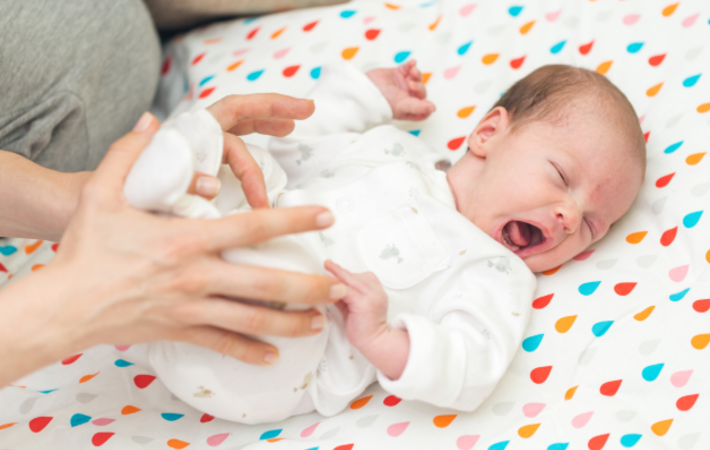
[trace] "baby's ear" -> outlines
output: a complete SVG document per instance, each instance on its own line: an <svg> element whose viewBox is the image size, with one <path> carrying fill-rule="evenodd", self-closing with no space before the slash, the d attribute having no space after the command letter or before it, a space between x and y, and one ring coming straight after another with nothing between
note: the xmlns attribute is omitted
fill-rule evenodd
<svg viewBox="0 0 710 450"><path fill-rule="evenodd" d="M509 125L509 116L507 110L502 107L496 107L488 113L479 123L468 138L468 145L471 151L477 156L485 158L493 148L493 144L490 139L496 136L503 134Z"/></svg>

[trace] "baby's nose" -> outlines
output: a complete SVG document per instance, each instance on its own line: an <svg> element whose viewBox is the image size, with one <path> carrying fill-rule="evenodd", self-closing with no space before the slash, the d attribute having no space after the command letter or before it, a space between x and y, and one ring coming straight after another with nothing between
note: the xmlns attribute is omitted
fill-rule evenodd
<svg viewBox="0 0 710 450"><path fill-rule="evenodd" d="M576 232L581 222L582 214L580 209L575 201L568 201L568 202L558 207L556 211L556 219L563 229L565 234L572 234Z"/></svg>

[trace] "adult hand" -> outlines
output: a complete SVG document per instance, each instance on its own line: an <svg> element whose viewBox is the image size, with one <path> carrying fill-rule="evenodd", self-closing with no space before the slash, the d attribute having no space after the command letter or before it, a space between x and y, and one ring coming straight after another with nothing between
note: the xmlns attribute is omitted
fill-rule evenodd
<svg viewBox="0 0 710 450"><path fill-rule="evenodd" d="M41 270L8 286L0 294L0 385L85 348L102 343L127 344L166 339L194 343L253 364L271 364L278 358L278 350L270 345L241 335L307 336L318 333L324 325L324 319L316 310L285 312L226 299L233 298L313 304L339 300L346 294L346 287L331 278L229 264L219 257L220 250L260 242L279 235L327 228L334 220L328 209L318 206L273 210L263 209L213 220L194 220L160 217L130 208L123 196L123 183L132 165L158 128L154 117L147 115L136 125L136 129L114 144L97 170L84 185L78 207L64 235L55 259ZM221 112L214 116L225 126L252 121L256 130L262 117L281 114L273 101L271 109L260 106L228 119Z"/></svg>

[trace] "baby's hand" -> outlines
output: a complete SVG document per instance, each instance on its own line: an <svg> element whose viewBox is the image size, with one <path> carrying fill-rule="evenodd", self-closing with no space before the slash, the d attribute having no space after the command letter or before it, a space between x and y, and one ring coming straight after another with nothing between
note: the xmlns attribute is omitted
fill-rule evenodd
<svg viewBox="0 0 710 450"><path fill-rule="evenodd" d="M422 81L421 72L417 69L415 60L411 60L397 68L385 69L373 69L366 73L370 80L375 84L391 106L394 119L403 120L424 120L436 109L434 104L426 100L426 90Z"/></svg>
<svg viewBox="0 0 710 450"><path fill-rule="evenodd" d="M347 295L336 304L343 314L347 332L348 339L357 349L365 348L387 329L387 295L377 277L371 272L356 274L351 273L345 269L331 261L327 260L324 267L349 288Z"/></svg>

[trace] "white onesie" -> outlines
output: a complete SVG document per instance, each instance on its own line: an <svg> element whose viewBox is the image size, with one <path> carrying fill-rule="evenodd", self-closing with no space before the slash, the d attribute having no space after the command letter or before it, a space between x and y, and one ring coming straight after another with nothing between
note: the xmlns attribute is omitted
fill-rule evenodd
<svg viewBox="0 0 710 450"><path fill-rule="evenodd" d="M388 103L368 78L349 64L324 67L319 82L307 97L315 100L316 110L310 119L298 123L291 136L270 140L269 153L252 146L248 147L264 171L270 200L276 208L316 204L328 207L337 218L331 229L282 237L264 244L225 251L222 257L231 262L324 274L323 261L331 259L353 273L374 271L389 296L389 325L407 330L412 345L402 377L393 381L377 370L348 343L341 314L335 306L322 307L328 320L325 330L314 337L294 339L264 338L279 347L280 359L270 367L251 366L212 351L183 343L161 342L151 345L150 361L162 381L178 397L198 409L220 418L246 423L274 421L315 409L326 417L339 413L371 383L378 380L385 390L401 398L424 401L442 407L471 411L482 403L501 379L519 345L528 321L536 280L522 260L459 214L445 174L433 166L442 157L417 138L390 125L375 126L393 117ZM167 123L173 141L169 149L157 137L137 163L125 187L129 201L143 208L187 216L214 217L248 209L241 187L227 166L221 167L222 192L212 204L184 194L194 169L215 174L214 161L221 157L221 137L209 113L199 110ZM165 188L160 200L145 201L147 191L155 191L148 176L150 166L183 146L195 157L173 189Z"/></svg>

